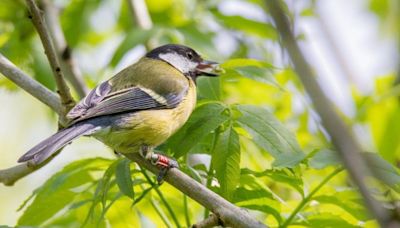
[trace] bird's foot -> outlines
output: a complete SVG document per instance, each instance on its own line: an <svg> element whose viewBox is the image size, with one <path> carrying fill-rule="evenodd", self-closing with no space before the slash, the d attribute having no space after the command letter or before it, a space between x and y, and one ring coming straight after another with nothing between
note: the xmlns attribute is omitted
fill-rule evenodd
<svg viewBox="0 0 400 228"><path fill-rule="evenodd" d="M149 161L154 165L160 168L160 172L157 176L157 181L159 185L161 185L168 170L172 168L179 168L178 162L164 155L158 154L153 152L153 148L143 144L140 150L140 153L145 159Z"/></svg>
<svg viewBox="0 0 400 228"><path fill-rule="evenodd" d="M157 181L160 186L163 183L164 179L164 178L168 170L172 168L179 168L177 161L166 156L159 154L152 153L150 161L152 162L152 164L158 166L156 167L160 167L160 171L158 175L157 176Z"/></svg>

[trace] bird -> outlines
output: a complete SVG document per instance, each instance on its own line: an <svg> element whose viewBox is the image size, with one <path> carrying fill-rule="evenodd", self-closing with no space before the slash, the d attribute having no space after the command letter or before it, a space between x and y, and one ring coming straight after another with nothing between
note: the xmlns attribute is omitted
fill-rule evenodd
<svg viewBox="0 0 400 228"><path fill-rule="evenodd" d="M19 158L17 162L27 162L32 165L37 165L42 163L62 148L81 136L91 136L102 142L119 154L138 153L155 165L162 168L157 178L160 183L167 170L179 167L176 161L164 155L155 153L154 148L162 144L179 129L185 124L194 109L196 104L196 79L200 76L218 76L222 70L216 62L205 60L192 48L177 44L166 44L150 51L135 63L127 67L109 79L101 83L91 91L67 113L66 117L70 120L67 126L41 142L32 148Z"/></svg>

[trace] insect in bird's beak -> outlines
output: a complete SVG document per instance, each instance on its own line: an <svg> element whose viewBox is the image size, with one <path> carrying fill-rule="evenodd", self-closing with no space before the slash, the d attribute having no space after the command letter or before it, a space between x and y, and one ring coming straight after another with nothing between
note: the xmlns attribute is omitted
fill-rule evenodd
<svg viewBox="0 0 400 228"><path fill-rule="evenodd" d="M219 75L219 74L223 73L223 69L218 66L220 65L216 62L206 60L202 60L197 66L196 68L197 72L196 71L197 75L201 75L214 77Z"/></svg>

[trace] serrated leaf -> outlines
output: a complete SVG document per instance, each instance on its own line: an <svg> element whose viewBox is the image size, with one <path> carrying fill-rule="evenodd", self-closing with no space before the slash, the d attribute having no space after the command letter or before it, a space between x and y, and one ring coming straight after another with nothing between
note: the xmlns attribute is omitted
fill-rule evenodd
<svg viewBox="0 0 400 228"><path fill-rule="evenodd" d="M130 160L126 159L121 159L118 163L116 167L116 173L115 171L116 178L116 182L121 192L125 195L132 199L134 199L133 183L132 180L130 166Z"/></svg>
<svg viewBox="0 0 400 228"><path fill-rule="evenodd" d="M183 127L168 140L166 144L163 145L164 150L172 152L176 158L188 153L191 149L207 135L230 118L227 115L223 113L226 108L222 104L218 103L207 103L200 106L195 110L186 123Z"/></svg>
<svg viewBox="0 0 400 228"><path fill-rule="evenodd" d="M294 135L285 128L269 111L264 108L250 105L236 105L237 109L242 113L242 116L238 118L238 122L252 137L256 144L272 155L275 159L273 165L276 167L293 167L301 162L305 157L305 155L300 148Z"/></svg>
<svg viewBox="0 0 400 228"><path fill-rule="evenodd" d="M216 144L212 157L212 166L216 172L216 177L220 185L220 194L225 198L229 200L232 198L234 190L235 190L239 182L240 176L240 150L239 137L235 130L231 126L219 135Z"/></svg>

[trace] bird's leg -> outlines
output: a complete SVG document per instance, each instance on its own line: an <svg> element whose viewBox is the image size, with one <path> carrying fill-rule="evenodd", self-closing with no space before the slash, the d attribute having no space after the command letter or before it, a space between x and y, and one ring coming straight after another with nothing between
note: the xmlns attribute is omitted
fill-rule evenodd
<svg viewBox="0 0 400 228"><path fill-rule="evenodd" d="M142 145L140 151L141 156L148 160L154 165L160 167L160 171L158 175L157 176L157 183L162 184L164 178L167 172L170 168L179 168L178 162L164 155L153 153L153 148L146 145Z"/></svg>

